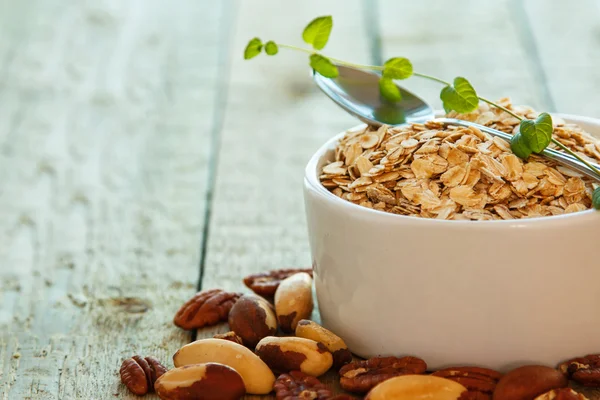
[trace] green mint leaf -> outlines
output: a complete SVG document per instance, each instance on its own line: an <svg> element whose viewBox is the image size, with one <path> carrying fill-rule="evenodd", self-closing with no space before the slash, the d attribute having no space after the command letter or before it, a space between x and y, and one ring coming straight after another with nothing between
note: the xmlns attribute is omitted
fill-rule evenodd
<svg viewBox="0 0 600 400"><path fill-rule="evenodd" d="M440 99L442 100L444 108L447 112L453 110L459 113L467 113L477 109L479 101L476 92L469 82L464 78L458 77L454 79L453 86L447 86L443 88L440 94Z"/></svg>
<svg viewBox="0 0 600 400"><path fill-rule="evenodd" d="M386 99L390 101L395 102L401 100L401 94L399 89L393 81L392 79L386 77L382 77L379 81L379 87L381 95Z"/></svg>
<svg viewBox="0 0 600 400"><path fill-rule="evenodd" d="M523 120L521 121L519 130L526 142L529 148L536 153L540 153L548 146L552 139L553 128L552 119L550 115L546 113L542 113L535 120Z"/></svg>
<svg viewBox="0 0 600 400"><path fill-rule="evenodd" d="M307 25L303 32L302 37L305 42L311 45L314 49L319 50L323 49L327 43L333 26L333 21L331 16L324 16L316 18Z"/></svg>
<svg viewBox="0 0 600 400"><path fill-rule="evenodd" d="M593 207L597 210L600 210L600 187L599 187L595 189L592 196L592 203Z"/></svg>
<svg viewBox="0 0 600 400"><path fill-rule="evenodd" d="M263 45L260 39L256 37L251 40L250 41L247 45L244 52L244 59L248 60L249 59L253 58L260 54L260 53L262 49Z"/></svg>
<svg viewBox="0 0 600 400"><path fill-rule="evenodd" d="M383 102L373 110L373 116L375 116L377 120L383 123L390 125L397 125L402 124L406 122L406 114L403 108L397 106L388 102Z"/></svg>
<svg viewBox="0 0 600 400"><path fill-rule="evenodd" d="M392 58L386 61L384 65L383 75L385 78L396 79L406 79L413 75L413 67L410 61L406 58L396 57L397 58Z"/></svg>
<svg viewBox="0 0 600 400"><path fill-rule="evenodd" d="M510 143L511 149L514 154L518 157L524 160L528 159L532 152L523 136L519 132L512 136Z"/></svg>
<svg viewBox="0 0 600 400"><path fill-rule="evenodd" d="M325 77L329 78L333 78L337 77L339 73L337 67L327 58L319 54L312 54L310 57L310 66L317 72Z"/></svg>
<svg viewBox="0 0 600 400"><path fill-rule="evenodd" d="M278 52L278 47L276 43L272 41L268 41L265 45L265 50L266 54L272 56L277 54Z"/></svg>

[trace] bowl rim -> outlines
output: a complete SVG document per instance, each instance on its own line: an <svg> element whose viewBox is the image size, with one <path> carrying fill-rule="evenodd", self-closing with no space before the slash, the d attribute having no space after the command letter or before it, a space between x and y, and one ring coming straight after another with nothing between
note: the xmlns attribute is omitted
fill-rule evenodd
<svg viewBox="0 0 600 400"><path fill-rule="evenodd" d="M332 193L321 184L317 167L326 153L334 149L337 141L349 131L363 129L367 125L363 123L354 126L335 135L324 143L311 157L305 168L304 186L306 190L310 190L326 201L343 208L350 212L373 218L386 218L389 222L394 221L408 223L439 225L462 227L469 226L504 226L508 225L521 227L545 225L558 223L562 225L571 224L578 222L586 222L591 219L600 219L600 212L593 209L567 214L516 219L512 220L452 220L416 217L391 213L361 206L340 198ZM562 118L569 123L584 123L598 127L596 132L588 132L594 135L600 135L600 119L596 118L562 113L554 113L550 115ZM445 114L437 109L435 113L436 118Z"/></svg>

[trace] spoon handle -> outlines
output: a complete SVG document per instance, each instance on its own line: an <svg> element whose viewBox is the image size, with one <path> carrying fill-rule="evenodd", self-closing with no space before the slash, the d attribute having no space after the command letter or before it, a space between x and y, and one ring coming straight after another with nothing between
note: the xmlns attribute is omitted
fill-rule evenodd
<svg viewBox="0 0 600 400"><path fill-rule="evenodd" d="M567 154L550 149L546 149L539 154L566 166L567 166L585 175L590 178L600 181L600 175L575 158ZM512 135L472 122L450 118L436 118L435 121L440 122L447 126L448 125L464 126L465 127L473 126L486 133L503 139L510 142ZM599 165L592 162L592 164L600 169Z"/></svg>

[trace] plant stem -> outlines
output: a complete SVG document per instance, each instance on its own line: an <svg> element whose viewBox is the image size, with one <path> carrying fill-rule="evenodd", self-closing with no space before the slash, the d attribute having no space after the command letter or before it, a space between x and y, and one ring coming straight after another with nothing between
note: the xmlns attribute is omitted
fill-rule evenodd
<svg viewBox="0 0 600 400"><path fill-rule="evenodd" d="M384 67L382 66L369 65L352 63L346 61L331 57L326 57L333 61L339 63L339 64L348 66L361 69L375 70L382 71L384 70Z"/></svg>
<svg viewBox="0 0 600 400"><path fill-rule="evenodd" d="M342 65L348 66L360 69L377 70L381 71L385 68L383 66L379 66L362 64L353 63L342 60L337 58L325 56L330 60ZM318 52L314 50L285 44L277 43L278 47L299 51L310 54L318 54Z"/></svg>
<svg viewBox="0 0 600 400"><path fill-rule="evenodd" d="M577 159L584 164L589 168L595 172L600 175L600 170L594 166L578 155L570 149L557 140L553 138L552 141L555 144L563 150Z"/></svg>
<svg viewBox="0 0 600 400"><path fill-rule="evenodd" d="M348 66L360 69L383 71L384 67L383 66L369 65L363 64L353 63L336 58L327 56L328 59L342 65ZM310 54L316 54L319 53L313 50L285 44L277 43L278 47L299 51ZM437 82L443 84L447 86L451 86L451 83L435 77L429 75L416 72L413 72L413 75L417 76Z"/></svg>
<svg viewBox="0 0 600 400"><path fill-rule="evenodd" d="M447 86L451 86L451 83L448 82L443 80L429 75L416 72L412 72L414 76L418 76L427 79L432 80L445 85Z"/></svg>
<svg viewBox="0 0 600 400"><path fill-rule="evenodd" d="M348 62L337 58L327 57L330 60L338 63L338 64L360 69L383 71L385 67L381 66L361 64ZM556 139L552 138L552 142L564 151L574 157L596 173L600 175L600 170L592 165ZM509 114L520 121L525 119L509 109L483 97L478 97L478 99ZM319 54L318 52L313 50L291 45L276 43L279 47L311 54ZM413 72L413 75L440 83L447 86L451 86L452 84L446 81L433 76L416 72Z"/></svg>
<svg viewBox="0 0 600 400"><path fill-rule="evenodd" d="M279 43L276 43L278 47L285 48L298 51L304 52L309 54L313 54L314 52L312 50L296 46Z"/></svg>

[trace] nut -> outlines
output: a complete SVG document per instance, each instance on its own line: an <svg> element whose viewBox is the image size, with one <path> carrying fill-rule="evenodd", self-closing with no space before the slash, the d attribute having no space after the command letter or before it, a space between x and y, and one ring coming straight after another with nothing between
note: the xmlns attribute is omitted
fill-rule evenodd
<svg viewBox="0 0 600 400"><path fill-rule="evenodd" d="M256 353L272 370L285 373L294 370L299 370L308 375L315 376L319 376L323 374L331 368L333 360L332 355L323 344L309 339L294 337L271 337L263 338L256 347Z"/></svg>
<svg viewBox="0 0 600 400"><path fill-rule="evenodd" d="M333 364L334 368L339 369L344 365L352 361L352 355L344 341L340 337L313 321L303 319L298 322L295 333L296 336L309 339L323 343L332 354L333 358Z"/></svg>
<svg viewBox="0 0 600 400"><path fill-rule="evenodd" d="M577 392L570 388L563 388L561 389L555 389L541 395L535 398L534 400L589 400L584 395Z"/></svg>
<svg viewBox="0 0 600 400"><path fill-rule="evenodd" d="M274 388L276 392L276 400L298 400L305 399L326 400L330 400L333 396L331 391L315 377L307 375L300 371L292 371L287 374L283 374L278 377L275 383Z"/></svg>
<svg viewBox="0 0 600 400"><path fill-rule="evenodd" d="M456 400L462 393L466 391L466 388L457 382L443 378L429 375L405 375L391 378L375 386L366 396L365 400L411 399Z"/></svg>
<svg viewBox="0 0 600 400"><path fill-rule="evenodd" d="M155 389L159 397L163 400L239 400L246 392L244 382L238 372L229 366L217 363L207 363L205 364L197 364L185 366L169 370L156 381L155 385Z"/></svg>
<svg viewBox="0 0 600 400"><path fill-rule="evenodd" d="M312 276L312 269L283 269L275 270L264 273L255 274L247 276L243 281L245 285L259 295L268 297L274 295L281 281L294 274L301 272L307 273Z"/></svg>
<svg viewBox="0 0 600 400"><path fill-rule="evenodd" d="M227 320L228 315L233 305L242 294L238 293L226 292L220 289L214 289L199 292L186 302L179 310L176 314L173 321L175 325L187 330L197 329L206 326L213 325L221 321Z"/></svg>
<svg viewBox="0 0 600 400"><path fill-rule="evenodd" d="M549 367L536 365L530 365L517 368L509 372L501 378L496 387L493 397L494 400L530 400L550 390L566 387L568 383L566 378L557 370Z"/></svg>
<svg viewBox="0 0 600 400"><path fill-rule="evenodd" d="M137 395L143 395L152 391L155 381L168 370L154 357L147 357L143 358L136 355L131 358L124 360L120 369L120 376L123 383L131 392Z"/></svg>
<svg viewBox="0 0 600 400"><path fill-rule="evenodd" d="M283 280L276 291L274 299L276 312L279 324L283 332L290 333L294 331L298 323L302 319L309 318L313 310L312 287L312 279L309 274L302 272L293 275Z"/></svg>
<svg viewBox="0 0 600 400"><path fill-rule="evenodd" d="M499 138L493 138L478 129L443 125L436 120L397 127L382 126L378 127L368 126L361 130L351 129L336 143L333 159L318 170L321 184L339 198L360 206L386 212L417 217L456 220L483 220L514 219L555 215L581 211L591 207L589 196L595 184L589 179L573 173L568 169L535 155L523 162L511 152L509 142ZM600 161L600 141L574 125L567 127L562 123L555 130L555 138L580 153ZM518 130L519 119L513 118L510 124L503 124L507 117L495 108L482 105L479 110L466 114L451 112L446 116L484 124L509 133ZM529 108L525 113L526 118L535 115ZM510 108L510 101L500 101ZM518 107L522 111L528 108Z"/></svg>
<svg viewBox="0 0 600 400"><path fill-rule="evenodd" d="M479 392L491 395L494 391L498 381L502 378L502 374L496 371L487 368L473 367L465 366L467 367L455 367L443 369L435 372L431 375L437 376L456 381L466 387L468 391ZM472 398L476 398L473 394Z"/></svg>
<svg viewBox="0 0 600 400"><path fill-rule="evenodd" d="M559 370L568 378L588 387L600 387L600 357L599 353L594 355L588 355L584 357L574 358L559 365Z"/></svg>
<svg viewBox="0 0 600 400"><path fill-rule="evenodd" d="M267 365L255 354L245 347L234 342L226 340L210 338L206 339L198 340L180 348L173 357L175 367L194 364L215 362L229 366L236 370L241 376L245 384L247 393L252 394L267 394L272 390L275 377Z"/></svg>
<svg viewBox="0 0 600 400"><path fill-rule="evenodd" d="M375 357L368 360L353 362L342 367L339 372L340 376L340 384L343 389L350 392L365 393L380 383L391 378L402 375L423 374L427 369L427 364L421 359L410 356L400 358L396 357Z"/></svg>
<svg viewBox="0 0 600 400"><path fill-rule="evenodd" d="M477 391L464 391L458 399L459 400L492 400L492 395L485 393Z"/></svg>
<svg viewBox="0 0 600 400"><path fill-rule="evenodd" d="M241 337L234 332L232 331L231 331L226 333L220 334L215 334L213 338L227 340L243 345L243 341Z"/></svg>
<svg viewBox="0 0 600 400"><path fill-rule="evenodd" d="M263 298L259 296L250 294L242 296L231 309L228 320L230 329L242 338L244 344L253 349L261 339L268 336L273 335L277 332L277 320L272 306Z"/></svg>

